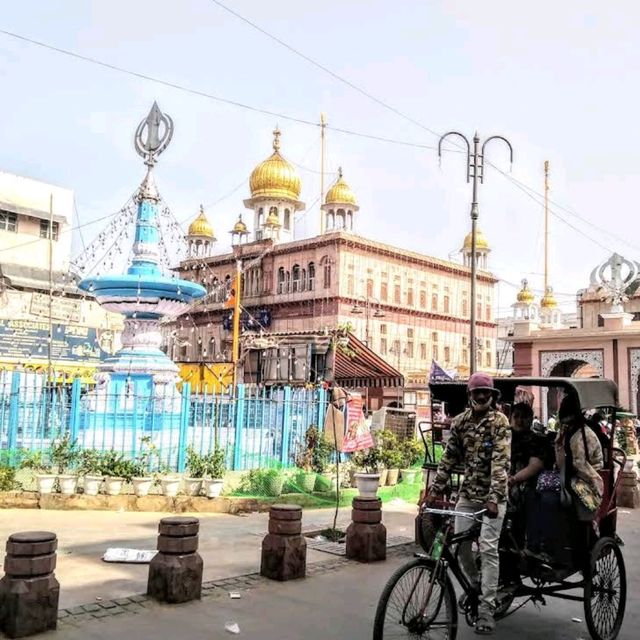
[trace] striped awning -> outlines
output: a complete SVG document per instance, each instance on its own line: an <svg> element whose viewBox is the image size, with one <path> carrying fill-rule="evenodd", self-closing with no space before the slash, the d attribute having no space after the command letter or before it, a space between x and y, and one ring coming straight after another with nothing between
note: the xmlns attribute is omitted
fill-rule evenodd
<svg viewBox="0 0 640 640"><path fill-rule="evenodd" d="M392 387L404 387L404 379L403 375L393 367L380 356L351 334L347 334L347 344L337 344L334 363L334 379L339 386L351 388Z"/></svg>

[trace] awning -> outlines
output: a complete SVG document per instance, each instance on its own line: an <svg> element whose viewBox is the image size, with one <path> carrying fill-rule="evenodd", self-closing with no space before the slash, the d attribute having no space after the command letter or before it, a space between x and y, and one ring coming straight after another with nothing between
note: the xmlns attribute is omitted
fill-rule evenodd
<svg viewBox="0 0 640 640"><path fill-rule="evenodd" d="M344 387L355 388L388 387L404 387L404 379L402 374L350 333L344 340L346 344L341 344L339 338L335 353L334 366L334 377L336 384Z"/></svg>

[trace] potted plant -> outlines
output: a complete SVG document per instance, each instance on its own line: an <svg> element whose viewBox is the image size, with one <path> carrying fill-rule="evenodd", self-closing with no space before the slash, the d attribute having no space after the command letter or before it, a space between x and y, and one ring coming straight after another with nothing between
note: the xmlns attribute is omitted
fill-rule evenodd
<svg viewBox="0 0 640 640"><path fill-rule="evenodd" d="M314 468L314 450L318 443L319 437L318 428L312 425L306 431L304 442L299 445L297 453L294 456L294 462L299 471L296 475L296 482L299 488L304 492L309 493L313 492L316 482L316 471Z"/></svg>
<svg viewBox="0 0 640 640"><path fill-rule="evenodd" d="M192 496L198 496L202 489L203 480L206 470L206 466L205 457L201 455L191 446L186 449L187 475L185 479L186 491L187 495Z"/></svg>
<svg viewBox="0 0 640 640"><path fill-rule="evenodd" d="M380 485L380 474L379 470L381 463L381 456L379 447L372 447L368 449L354 453L352 461L354 465L361 470L355 473L356 485L359 491L359 495L365 497L376 497L378 488Z"/></svg>
<svg viewBox="0 0 640 640"><path fill-rule="evenodd" d="M54 441L51 447L51 461L57 473L60 490L62 494L70 495L75 493L78 481L78 474L72 472L74 465L78 458L79 454L76 441L72 441L70 433L68 431L63 437Z"/></svg>
<svg viewBox="0 0 640 640"><path fill-rule="evenodd" d="M398 483L399 469L401 465L401 458L398 446L398 440L396 434L389 430L382 430L379 434L378 439L378 443L381 453L381 460L383 465L387 470L386 485L394 485Z"/></svg>
<svg viewBox="0 0 640 640"><path fill-rule="evenodd" d="M418 473L418 469L413 468L423 457L423 444L414 438L407 438L400 444L401 460L401 471L403 483L414 484Z"/></svg>
<svg viewBox="0 0 640 640"><path fill-rule="evenodd" d="M115 496L121 494L123 483L132 477L133 473L133 466L131 462L124 459L123 455L113 450L107 450L102 453L100 469L104 477L105 487L107 495Z"/></svg>
<svg viewBox="0 0 640 640"><path fill-rule="evenodd" d="M83 478L83 486L84 494L93 496L98 495L103 479L101 468L101 452L94 449L85 449L80 452L79 459L79 465L78 469Z"/></svg>
<svg viewBox="0 0 640 640"><path fill-rule="evenodd" d="M161 463L158 467L158 472L160 476L160 484L163 495L170 497L176 497L179 493L181 482L181 476L175 473L169 465L165 463Z"/></svg>
<svg viewBox="0 0 640 640"><path fill-rule="evenodd" d="M140 452L133 462L133 474L131 479L134 495L141 497L148 495L154 481L153 475L150 472L153 457L157 455L157 449L151 440L151 436L143 436L140 442Z"/></svg>
<svg viewBox="0 0 640 640"><path fill-rule="evenodd" d="M226 469L226 452L216 445L213 450L205 457L205 477L203 484L206 497L211 498L215 498L219 497L222 491L224 483L224 476Z"/></svg>
<svg viewBox="0 0 640 640"><path fill-rule="evenodd" d="M28 469L34 472L37 486L37 491L42 494L49 494L53 492L55 481L57 477L53 470L53 466L51 460L51 453L49 449L37 451L27 451L23 452L20 466L24 469Z"/></svg>

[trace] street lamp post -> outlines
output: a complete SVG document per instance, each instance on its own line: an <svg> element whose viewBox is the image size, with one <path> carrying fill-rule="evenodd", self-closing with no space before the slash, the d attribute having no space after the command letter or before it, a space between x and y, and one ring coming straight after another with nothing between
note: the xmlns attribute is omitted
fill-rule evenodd
<svg viewBox="0 0 640 640"><path fill-rule="evenodd" d="M380 307L381 303L377 298L366 296L359 296L350 312L353 314L358 314L365 313L365 338L364 342L367 347L369 347L370 326L371 308L371 302L373 301L377 306L373 314L373 318L381 318L385 316ZM357 301L361 301L364 303L361 307Z"/></svg>
<svg viewBox="0 0 640 640"><path fill-rule="evenodd" d="M471 152L471 146L467 137L458 131L450 131L441 136L438 145L438 156L440 161L442 153L442 143L448 136L456 136L462 139L466 145L467 161L467 169L466 173L467 183L472 182L472 200L470 213L471 221L471 288L470 295L471 299L470 320L470 375L476 371L476 290L477 270L476 247L477 220L479 215L478 204L478 179L481 185L484 181L484 170L485 148L488 143L493 140L501 140L507 145L510 155L510 162L513 163L513 150L509 141L503 136L495 135L488 138L480 146L480 139L477 131L473 138L473 152Z"/></svg>

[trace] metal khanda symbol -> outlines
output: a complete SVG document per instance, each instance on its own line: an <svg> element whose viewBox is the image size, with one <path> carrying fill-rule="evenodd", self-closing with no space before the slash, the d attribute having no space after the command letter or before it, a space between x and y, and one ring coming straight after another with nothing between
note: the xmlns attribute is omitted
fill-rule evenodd
<svg viewBox="0 0 640 640"><path fill-rule="evenodd" d="M135 135L134 142L136 151L145 161L148 166L153 166L156 162L158 157L167 147L171 141L174 129L174 125L171 117L161 112L155 100L147 117L138 125Z"/></svg>

